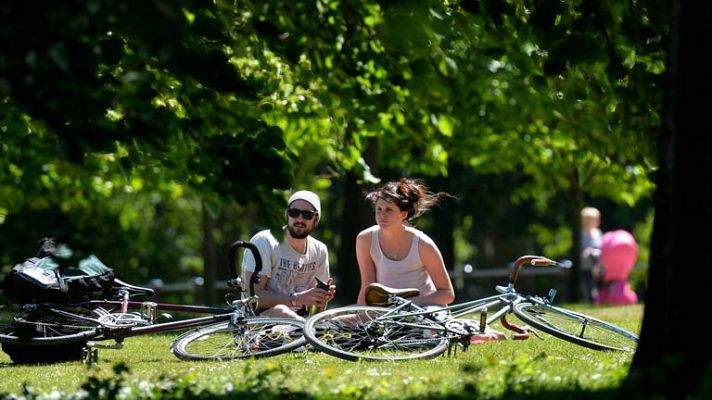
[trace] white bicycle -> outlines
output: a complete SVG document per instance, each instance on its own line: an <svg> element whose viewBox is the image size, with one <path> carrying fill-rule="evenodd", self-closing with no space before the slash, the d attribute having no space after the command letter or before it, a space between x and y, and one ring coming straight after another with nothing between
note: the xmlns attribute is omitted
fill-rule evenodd
<svg viewBox="0 0 712 400"><path fill-rule="evenodd" d="M508 286L496 286L497 295L436 309L423 309L407 299L419 294L418 289L406 289L396 290L377 284L370 286L366 295L368 306L357 305L330 309L310 317L305 323L304 334L307 341L316 349L337 357L352 361L365 360L407 360L436 357L455 345L468 347L473 337L483 334L488 326L498 319L504 328L514 331L513 339L526 339L532 334L542 337L537 330L578 345L597 350L632 351L636 348L638 339L636 335L618 326L584 314L551 305L555 292L551 290L548 298L519 294L514 288L520 269L525 265L569 268L570 264L560 263L541 256L528 255L518 258L514 264ZM506 315L512 314L529 326L520 326L509 322ZM475 315L476 319L464 319L465 315Z"/></svg>

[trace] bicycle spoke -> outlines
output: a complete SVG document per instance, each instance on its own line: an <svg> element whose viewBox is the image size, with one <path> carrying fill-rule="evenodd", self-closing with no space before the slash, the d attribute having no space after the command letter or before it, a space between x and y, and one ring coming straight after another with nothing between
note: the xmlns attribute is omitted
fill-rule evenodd
<svg viewBox="0 0 712 400"><path fill-rule="evenodd" d="M307 320L305 328L305 335L308 341L318 349L333 355L350 360L400 360L433 357L444 352L449 340L441 335L442 328L439 324L422 316L405 316L401 318L398 314L394 315L392 309L362 306L352 306L323 312Z"/></svg>
<svg viewBox="0 0 712 400"><path fill-rule="evenodd" d="M225 322L192 330L177 338L173 346L173 350L177 357L188 360L225 360L274 355L290 351L305 344L303 336L303 324L295 320L256 317L245 319L234 324L230 322Z"/></svg>
<svg viewBox="0 0 712 400"><path fill-rule="evenodd" d="M637 336L619 327L601 320L579 313L544 304L520 303L515 308L515 314L521 319L532 326L550 334L573 343L599 350L610 350L633 351L637 344Z"/></svg>

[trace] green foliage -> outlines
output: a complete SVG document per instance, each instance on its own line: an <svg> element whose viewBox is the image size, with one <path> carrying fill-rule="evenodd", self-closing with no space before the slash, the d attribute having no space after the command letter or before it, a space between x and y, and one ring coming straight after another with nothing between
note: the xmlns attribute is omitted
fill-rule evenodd
<svg viewBox="0 0 712 400"><path fill-rule="evenodd" d="M2 47L5 62L0 64L2 80L0 95L8 110L1 115L4 143L14 148L30 135L38 135L45 145L30 146L25 158L34 160L59 159L81 167L84 174L102 177L104 164L85 160L95 153L112 155L127 174L141 176L145 168L161 168L161 179L187 183L196 189L240 200L260 198L252 188L286 188L290 177L281 130L263 123L258 112L260 99L270 95L272 87L261 79L241 76L241 71L230 62L231 55L250 52L242 47L231 22L234 10L218 3L172 2L140 2L127 0L116 2L92 2L71 5L37 4L41 9L52 9L50 13L27 13L20 2L11 1L0 10L5 21ZM19 189L32 188L26 169L33 164L19 159L15 175L21 178ZM20 46L14 37L27 37L29 41Z"/></svg>
<svg viewBox="0 0 712 400"><path fill-rule="evenodd" d="M457 190L458 202L451 207L459 247L453 261L500 265L524 252L544 250L555 257L576 244L576 211L590 200L605 199L631 207L648 207L657 160L655 134L659 129L667 11L663 2L605 1L548 2L543 0L382 2L369 0L265 1L87 1L68 4L43 1L33 4L41 13L28 10L22 1L10 0L0 8L0 233L6 239L0 262L5 268L30 254L38 238L58 235L143 279L158 275L166 280L183 279L201 271L210 248L223 249L232 239L248 237L258 227L279 226L285 193L293 187L309 187L324 195L324 203L336 202L346 175L354 173L363 187L390 176L420 176ZM326 217L322 227L330 246L354 240L341 231L350 209Z"/></svg>
<svg viewBox="0 0 712 400"><path fill-rule="evenodd" d="M140 2L130 0L115 2L90 1L69 4L37 3L37 8L52 11L36 14L17 1L6 2L0 9L2 24L0 74L0 225L3 238L12 237L0 258L5 268L34 253L37 240L50 235L69 242L78 250L95 252L130 277L144 279L157 274L169 280L201 273L202 263L190 261L201 256L201 212L203 205L217 213L220 204L237 201L268 205L280 197L273 189L286 189L291 183L290 163L280 128L265 123L259 116L260 100L272 94L272 85L263 78L246 75L230 61L237 55L245 56L251 50L243 46L233 22L234 10L228 3L176 2Z"/></svg>

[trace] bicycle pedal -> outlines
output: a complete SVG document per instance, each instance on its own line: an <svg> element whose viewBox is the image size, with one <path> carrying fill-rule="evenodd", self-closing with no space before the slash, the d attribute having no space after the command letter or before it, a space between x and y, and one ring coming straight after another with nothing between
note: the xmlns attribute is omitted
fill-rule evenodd
<svg viewBox="0 0 712 400"><path fill-rule="evenodd" d="M86 347L82 349L82 363L88 365L94 365L98 363L98 349L89 347Z"/></svg>
<svg viewBox="0 0 712 400"><path fill-rule="evenodd" d="M549 290L548 295L548 299L549 303L553 303L554 298L556 297L557 291L557 290L552 288L552 289Z"/></svg>
<svg viewBox="0 0 712 400"><path fill-rule="evenodd" d="M470 345L470 344L469 340L466 341L460 344L460 345L462 349L463 353L467 351Z"/></svg>

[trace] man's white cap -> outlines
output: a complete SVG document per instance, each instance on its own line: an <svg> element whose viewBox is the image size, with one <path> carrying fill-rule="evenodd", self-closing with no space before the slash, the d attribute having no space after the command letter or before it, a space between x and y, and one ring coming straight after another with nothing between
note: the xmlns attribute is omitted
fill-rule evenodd
<svg viewBox="0 0 712 400"><path fill-rule="evenodd" d="M304 190L300 190L291 195L291 197L289 198L287 206L289 207L294 201L298 200L302 200L307 202L313 206L321 219L321 211L320 198L316 193L309 191Z"/></svg>

